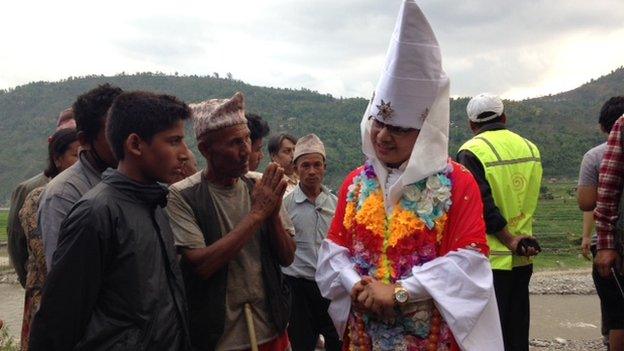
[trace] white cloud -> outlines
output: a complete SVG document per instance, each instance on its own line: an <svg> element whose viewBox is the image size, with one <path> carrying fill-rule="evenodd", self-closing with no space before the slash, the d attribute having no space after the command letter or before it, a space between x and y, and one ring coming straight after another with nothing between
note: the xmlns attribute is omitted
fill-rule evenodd
<svg viewBox="0 0 624 351"><path fill-rule="evenodd" d="M187 1L175 2L137 0L98 3L58 0L53 2L8 0L4 2L0 20L3 42L0 54L0 88L8 88L31 81L64 79L68 76L144 71L178 72L184 74L233 73L235 77L256 85L307 88L339 96L369 96L377 81L400 0L340 0ZM512 98L526 98L570 89L624 64L624 48L620 44L624 39L624 3L620 0L585 1L577 0L475 0L468 2L449 0L419 0L438 37L442 48L445 69L451 78L453 95L465 96L488 90Z"/></svg>

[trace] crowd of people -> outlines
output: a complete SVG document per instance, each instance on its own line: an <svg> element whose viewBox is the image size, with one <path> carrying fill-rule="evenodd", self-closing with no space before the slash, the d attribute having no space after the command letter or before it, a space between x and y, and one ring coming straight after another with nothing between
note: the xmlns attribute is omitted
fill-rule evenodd
<svg viewBox="0 0 624 351"><path fill-rule="evenodd" d="M403 1L384 70L360 124L365 162L348 174L336 195L323 182L329 162L323 141L315 133L298 138L285 133L273 134L265 118L247 111L244 94L188 104L176 97L144 91L126 91L105 83L81 95L58 117L57 128L48 141L48 161L44 172L20 184L12 196L8 227L10 256L25 294L21 350L313 350L320 346L328 350L529 350L529 290L533 259L542 249L531 231L542 179L541 155L535 143L509 130L503 100L488 92L473 97L467 107L467 122L474 134L449 158L449 80L442 68L440 47L428 22L414 0ZM608 100L598 120L609 141L589 151L584 158L579 179L579 204L585 215L583 249L596 255L594 278L602 304L604 333L612 351L624 348L624 299L617 288L620 272L613 269L621 260L623 206L619 206L624 177L623 125L624 97ZM185 142L185 123L191 122L204 167L198 170L195 156ZM266 137L270 161L261 174L259 170ZM597 240L590 241L595 206Z"/></svg>

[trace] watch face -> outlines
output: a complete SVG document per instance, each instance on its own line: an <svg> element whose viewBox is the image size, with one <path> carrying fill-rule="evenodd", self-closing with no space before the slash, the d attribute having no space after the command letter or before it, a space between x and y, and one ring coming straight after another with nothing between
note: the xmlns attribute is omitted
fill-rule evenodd
<svg viewBox="0 0 624 351"><path fill-rule="evenodd" d="M407 291L402 289L403 290L398 290L396 293L396 300L400 303L405 303L408 299L408 295Z"/></svg>

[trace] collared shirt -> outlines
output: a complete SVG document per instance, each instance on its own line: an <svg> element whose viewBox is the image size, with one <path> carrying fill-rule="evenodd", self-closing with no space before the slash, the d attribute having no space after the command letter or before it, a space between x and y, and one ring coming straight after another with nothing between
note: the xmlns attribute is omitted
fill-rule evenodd
<svg viewBox="0 0 624 351"><path fill-rule="evenodd" d="M47 269L50 271L52 264L52 258L57 246L59 230L63 221L75 203L87 192L101 181L101 172L97 171L89 162L86 158L86 154L82 151L77 162L50 181L41 197L38 213L38 224L41 231L44 248Z"/></svg>
<svg viewBox="0 0 624 351"><path fill-rule="evenodd" d="M284 200L284 206L295 228L295 240L297 246L293 263L288 267L282 269L283 273L295 277L302 278L314 281L319 248L322 242L327 236L328 230L335 213L337 201L337 197L330 192L326 187L322 186L322 191L316 198L315 202L311 202L302 190L298 185Z"/></svg>
<svg viewBox="0 0 624 351"><path fill-rule="evenodd" d="M462 150L457 155L457 162L461 164L471 171L479 187L481 192L484 210L484 217L486 225L486 232L492 234L500 232L508 223L496 205L494 201L491 188L486 178L483 166L477 157L471 152L467 150ZM476 135L480 134L487 131L506 129L505 125L501 123L489 123L477 131Z"/></svg>
<svg viewBox="0 0 624 351"><path fill-rule="evenodd" d="M609 135L606 150L600 166L599 179L596 208L594 214L596 221L597 240L597 250L615 248L615 225L618 218L618 208L624 182L624 154L621 134L624 121L624 116L621 116L614 125Z"/></svg>

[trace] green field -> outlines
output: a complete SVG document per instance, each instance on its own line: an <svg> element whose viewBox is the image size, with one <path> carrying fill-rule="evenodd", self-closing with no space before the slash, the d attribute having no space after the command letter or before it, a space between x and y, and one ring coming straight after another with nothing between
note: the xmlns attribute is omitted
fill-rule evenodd
<svg viewBox="0 0 624 351"><path fill-rule="evenodd" d="M575 182L566 182L550 183L546 182L542 185L548 189L544 192L551 195L552 199L541 199L535 216L534 233L542 245L543 251L535 260L535 269L579 268L591 266L591 263L580 257L580 241L582 230L582 215L576 204L575 191ZM0 210L0 242L7 242L6 226L8 211Z"/></svg>
<svg viewBox="0 0 624 351"><path fill-rule="evenodd" d="M591 267L591 263L580 256L580 246L582 231L582 213L577 207L575 187L577 183L571 182L564 182L550 183L544 180L542 194L535 216L533 231L535 236L540 241L543 251L535 260L535 267L539 269L572 268Z"/></svg>
<svg viewBox="0 0 624 351"><path fill-rule="evenodd" d="M6 242L7 240L7 231L6 227L7 223L8 211L4 210L0 210L0 242Z"/></svg>

